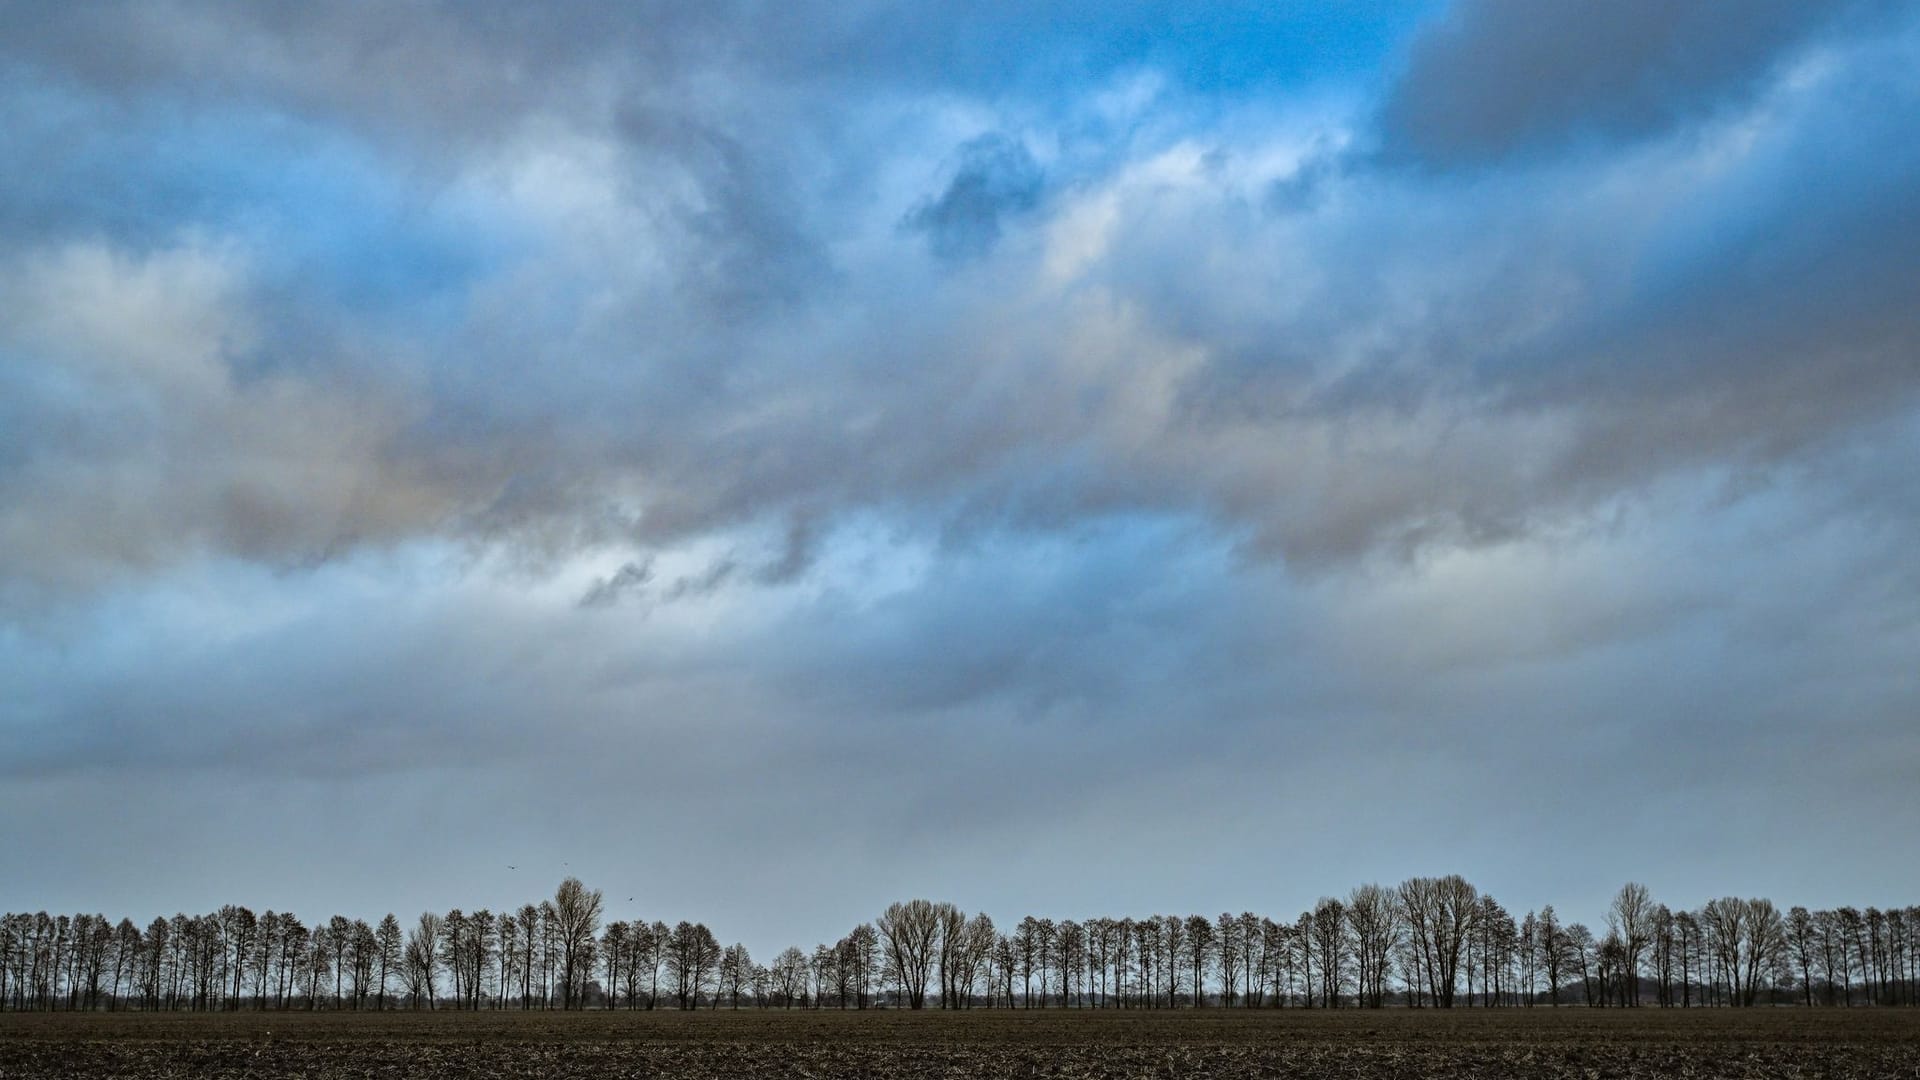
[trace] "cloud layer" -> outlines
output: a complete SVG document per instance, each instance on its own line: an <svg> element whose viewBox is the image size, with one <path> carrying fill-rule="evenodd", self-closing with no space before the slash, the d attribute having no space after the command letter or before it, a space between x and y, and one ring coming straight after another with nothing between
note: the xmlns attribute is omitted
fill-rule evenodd
<svg viewBox="0 0 1920 1080"><path fill-rule="evenodd" d="M1535 902L1611 890L1610 875L1666 876L1673 888L1916 887L1859 852L1913 824L1891 797L1913 780L1914 527L1920 526L1920 243L1920 23L1888 4L1456 4L1326 14L1316 5L920 11L909 6L630 6L26 5L0 17L1 150L24 167L0 179L0 713L10 744L3 816L46 797L186 821L206 807L165 792L179 775L230 777L252 806L279 787L346 808L339 905L401 861L374 823L398 817L479 823L436 871L469 890L505 889L488 836L682 872L692 903L821 938L890 890L977 890L975 903L1297 904L1358 877L1476 868ZM26 904L141 904L138 875L47 852L101 841L113 813L1 835ZM1379 804L1275 840L1300 866L1243 866L1219 823L1378 789ZM1657 833L1708 800L1747 797L1756 835L1719 836L1721 884ZM1127 894L1114 830L1245 899ZM1585 787L1622 783L1633 797L1618 830L1583 834L1591 860L1538 860ZM1869 826L1844 806L1777 816L1780 785L1806 774L1890 807ZM727 891L766 873L809 881L819 902L778 920ZM1862 839L1798 868L1772 868L1760 826L1803 839L1844 827ZM231 888L285 889L291 870L263 863ZM209 861L250 843L235 824L205 841ZM206 903L184 870L155 904ZM418 884L384 903L472 903ZM1402 865L1455 835L1448 867ZM667 840L603 822L687 823ZM1118 793L1163 786L1169 817ZM1396 832L1415 800L1440 832Z"/></svg>

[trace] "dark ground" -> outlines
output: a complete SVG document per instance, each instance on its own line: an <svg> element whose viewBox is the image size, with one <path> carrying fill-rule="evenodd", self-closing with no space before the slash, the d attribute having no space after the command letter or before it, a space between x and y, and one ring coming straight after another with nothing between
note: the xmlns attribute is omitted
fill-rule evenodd
<svg viewBox="0 0 1920 1080"><path fill-rule="evenodd" d="M972 1077L1335 1077L1362 1080L1395 1077L1839 1077L1920 1079L1920 1010L1570 1010L1337 1012L1204 1010L1196 1012L980 1011L960 1014L884 1012L522 1013L0 1014L0 1077L646 1077L679 1078Z"/></svg>

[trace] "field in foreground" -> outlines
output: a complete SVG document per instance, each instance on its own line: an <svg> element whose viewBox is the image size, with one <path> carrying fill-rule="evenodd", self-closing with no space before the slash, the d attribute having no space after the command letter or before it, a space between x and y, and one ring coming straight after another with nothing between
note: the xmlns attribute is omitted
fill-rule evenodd
<svg viewBox="0 0 1920 1080"><path fill-rule="evenodd" d="M1340 1077L1355 1080L1407 1077L1815 1077L1920 1078L1920 1010L1784 1010L1724 1011L1537 1009L1441 1012L1108 1012L842 1013L836 1012L363 1014L0 1014L0 1077L657 1077L662 1078L987 1077Z"/></svg>

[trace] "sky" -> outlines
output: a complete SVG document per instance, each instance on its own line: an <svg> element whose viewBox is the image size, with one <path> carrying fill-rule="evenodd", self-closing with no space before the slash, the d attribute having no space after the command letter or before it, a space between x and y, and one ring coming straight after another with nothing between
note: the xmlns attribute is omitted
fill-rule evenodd
<svg viewBox="0 0 1920 1080"><path fill-rule="evenodd" d="M1001 919L1242 910L1287 916L1363 882L1462 872L1518 914L1546 903L1591 922L1628 879L1676 907L1734 894L1819 906L1920 900L1920 191L1920 9L1883 0L1461 0L1402 3L242 3L0 3L0 554L0 909L159 915L239 903L315 916L519 906L573 874L605 890L610 918L699 919L760 955L835 938L894 899L928 895Z"/></svg>

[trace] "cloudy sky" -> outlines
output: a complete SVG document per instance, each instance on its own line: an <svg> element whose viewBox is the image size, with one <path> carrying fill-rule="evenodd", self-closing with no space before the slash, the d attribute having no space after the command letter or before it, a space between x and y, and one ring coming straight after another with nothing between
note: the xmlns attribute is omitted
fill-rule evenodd
<svg viewBox="0 0 1920 1080"><path fill-rule="evenodd" d="M1880 0L1460 0L1412 3L233 4L0 3L0 820L0 908L159 914L239 902L321 915L520 904L572 872L607 891L612 916L699 917L758 952L833 938L893 898L925 894L1005 917L1250 909L1286 915L1362 881L1461 871L1519 912L1547 901L1587 919L1630 877L1677 906L1728 892L1815 904L1920 900L1920 277L1920 11Z"/></svg>

